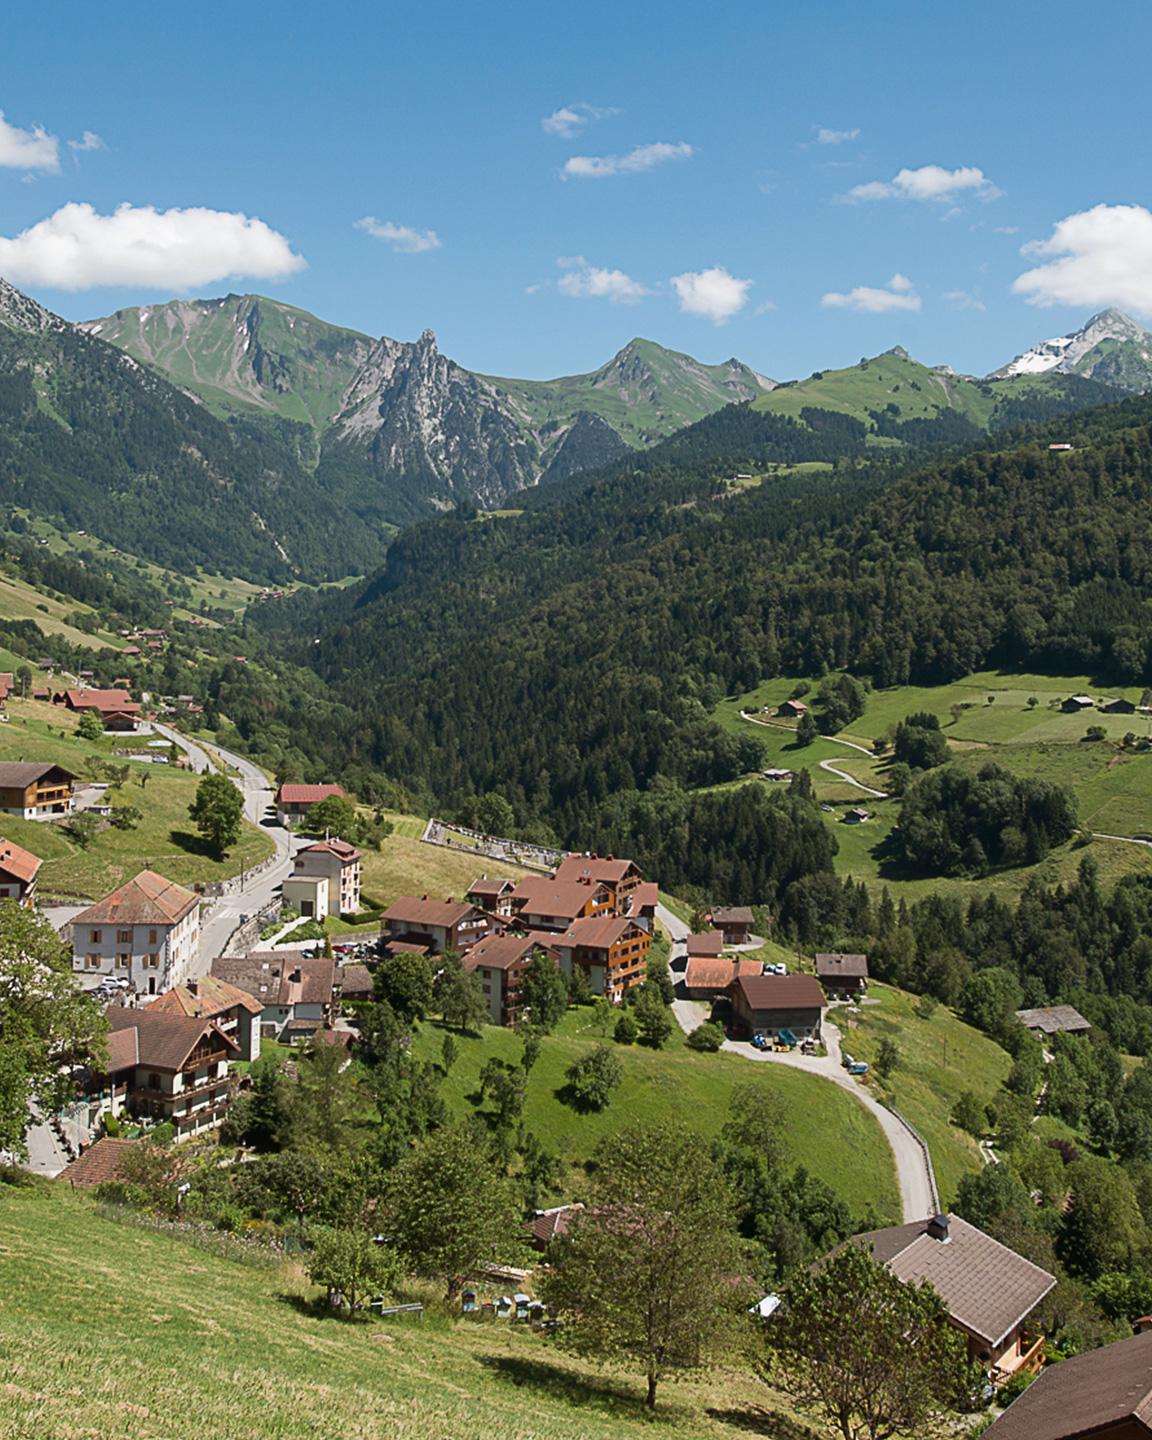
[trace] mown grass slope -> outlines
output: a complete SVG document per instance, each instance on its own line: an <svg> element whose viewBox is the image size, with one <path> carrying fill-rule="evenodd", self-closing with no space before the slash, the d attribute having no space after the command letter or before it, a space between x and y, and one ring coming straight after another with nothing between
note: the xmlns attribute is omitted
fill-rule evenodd
<svg viewBox="0 0 1152 1440"><path fill-rule="evenodd" d="M451 1440L490 1432L517 1440L605 1440L652 1434L635 1378L575 1363L524 1329L430 1317L423 1324L399 1319L350 1323L315 1313L310 1302L316 1293L295 1268L256 1269L195 1248L184 1240L112 1222L58 1184L49 1190L0 1188L0 1430L8 1440L302 1440ZM685 1438L736 1437L778 1418L790 1440L805 1440L812 1432L796 1427L776 1395L749 1378L734 1355L732 1367L720 1367L685 1385L665 1387L656 1419L659 1431Z"/></svg>
<svg viewBox="0 0 1152 1440"><path fill-rule="evenodd" d="M624 1067L624 1079L604 1112L580 1114L560 1098L567 1068L601 1039L591 1008L571 1009L554 1034L546 1037L528 1083L523 1123L547 1148L573 1164L587 1159L601 1140L629 1122L686 1119L704 1134L716 1134L724 1123L733 1091L742 1084L758 1087L781 1102L787 1119L785 1135L791 1159L831 1186L858 1215L870 1206L878 1215L894 1220L901 1216L892 1155L878 1124L850 1095L824 1079L777 1066L754 1065L733 1054L700 1055L688 1049L678 1026L665 1050L608 1043ZM455 1114L473 1114L481 1067L491 1055L516 1064L523 1050L522 1040L509 1030L488 1026L477 1036L457 1036L458 1056L443 1083L442 1094ZM418 1033L415 1050L423 1059L439 1060L444 1031L437 1025L425 1025ZM578 1187L580 1177L574 1172L569 1183Z"/></svg>

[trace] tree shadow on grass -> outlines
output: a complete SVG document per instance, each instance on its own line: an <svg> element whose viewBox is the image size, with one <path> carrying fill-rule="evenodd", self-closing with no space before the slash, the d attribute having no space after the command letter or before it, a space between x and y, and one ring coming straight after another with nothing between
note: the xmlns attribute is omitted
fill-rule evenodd
<svg viewBox="0 0 1152 1440"><path fill-rule="evenodd" d="M705 1412L710 1418L731 1428L766 1437L770 1440L818 1440L817 1433L805 1425L782 1413L756 1407L743 1410L708 1408Z"/></svg>
<svg viewBox="0 0 1152 1440"><path fill-rule="evenodd" d="M222 858L214 846L203 837L195 833L174 829L169 832L169 838L172 844L191 854L218 861Z"/></svg>
<svg viewBox="0 0 1152 1440"><path fill-rule="evenodd" d="M623 1381L615 1381L606 1377L575 1373L561 1366L544 1360L505 1355L480 1356L480 1363L492 1373L518 1387L530 1387L570 1405L586 1405L618 1415L625 1414L632 1418L650 1417L639 1390Z"/></svg>

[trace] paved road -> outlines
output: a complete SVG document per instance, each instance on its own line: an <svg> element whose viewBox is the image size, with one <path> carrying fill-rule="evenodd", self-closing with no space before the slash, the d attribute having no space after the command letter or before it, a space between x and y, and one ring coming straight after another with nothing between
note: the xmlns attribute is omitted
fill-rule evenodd
<svg viewBox="0 0 1152 1440"><path fill-rule="evenodd" d="M274 793L262 771L248 759L216 746L214 751L224 763L239 772L231 777L244 796L245 818L265 831L276 844L275 862L246 884L245 888L211 902L201 914L201 950L192 973L197 976L208 973L213 960L221 954L229 936L244 916L255 912L272 900L290 871L295 841L291 834L275 820ZM155 724L156 731L182 748L188 754L196 773L202 773L211 767L210 758L203 748L169 727Z"/></svg>
<svg viewBox="0 0 1152 1440"><path fill-rule="evenodd" d="M888 798L888 793L865 784L849 773L837 767L831 759L818 762L820 769L849 785L876 798ZM870 758L874 758L874 752L864 745L835 736L821 737L837 744L843 745ZM756 717L745 712L741 712L742 718L752 724L791 731L792 727Z"/></svg>
<svg viewBox="0 0 1152 1440"><path fill-rule="evenodd" d="M824 1038L828 1054L823 1057L808 1057L788 1052L780 1053L759 1051L747 1042L724 1041L723 1049L757 1063L779 1064L815 1075L839 1086L873 1114L889 1143L893 1155L905 1221L920 1220L932 1214L935 1208L927 1166L919 1143L902 1122L845 1072L842 1066L839 1033L834 1025L825 1025ZM662 905L657 905L657 917L672 940L672 968L675 973L683 967L688 926ZM685 1033L689 1033L707 1018L708 1007L700 1002L678 999L672 1004L675 1015Z"/></svg>

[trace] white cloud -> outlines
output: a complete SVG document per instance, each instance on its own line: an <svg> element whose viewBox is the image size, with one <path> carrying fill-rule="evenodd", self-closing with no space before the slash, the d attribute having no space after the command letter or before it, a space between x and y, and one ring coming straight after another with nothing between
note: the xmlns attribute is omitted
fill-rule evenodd
<svg viewBox="0 0 1152 1440"><path fill-rule="evenodd" d="M434 230L421 231L389 221L382 222L371 216L366 216L355 222L354 228L362 230L373 237L390 243L393 252L415 254L441 248L442 242Z"/></svg>
<svg viewBox="0 0 1152 1440"><path fill-rule="evenodd" d="M103 285L138 286L179 292L234 276L281 279L305 267L305 259L292 251L289 241L262 221L242 214L198 208L164 210L121 204L112 215L98 214L90 204L70 203L13 238L0 237L0 273L16 284L40 285L63 290L80 290Z"/></svg>
<svg viewBox="0 0 1152 1440"><path fill-rule="evenodd" d="M573 156L565 163L562 173L564 177L597 178L647 171L670 160L691 158L695 149L687 143L656 142L636 147L623 155L589 156Z"/></svg>
<svg viewBox="0 0 1152 1440"><path fill-rule="evenodd" d="M830 292L822 296L821 303L826 308L848 309L862 313L879 314L899 311L918 312L921 308L921 298L916 295L911 280L899 273L895 273L885 287L859 286L846 293Z"/></svg>
<svg viewBox="0 0 1152 1440"><path fill-rule="evenodd" d="M634 303L652 292L621 270L593 266L582 256L561 258L556 262L566 272L557 282L557 288L562 294L574 298L606 298L615 303L625 304Z"/></svg>
<svg viewBox="0 0 1152 1440"><path fill-rule="evenodd" d="M861 133L859 128L839 130L820 127L817 131L817 143L823 145L837 145L856 140Z"/></svg>
<svg viewBox="0 0 1152 1440"><path fill-rule="evenodd" d="M1142 206L1101 204L1057 222L1049 239L1024 245L1022 253L1046 261L1018 277L1011 288L1033 305L1119 306L1152 316L1152 213Z"/></svg>
<svg viewBox="0 0 1152 1440"><path fill-rule="evenodd" d="M14 168L27 171L36 170L54 172L59 170L59 141L38 125L30 130L23 130L7 122L0 110L0 167Z"/></svg>
<svg viewBox="0 0 1152 1440"><path fill-rule="evenodd" d="M993 227L993 233L1008 235L1014 235L1018 233L1020 227L1013 225L1005 225Z"/></svg>
<svg viewBox="0 0 1152 1440"><path fill-rule="evenodd" d="M734 277L723 267L713 267L700 272L687 272L671 278L671 283L678 297L681 311L712 320L715 325L722 325L745 307L753 281Z"/></svg>
<svg viewBox="0 0 1152 1440"><path fill-rule="evenodd" d="M943 293L942 298L956 309L985 312L987 307L979 297L961 289Z"/></svg>
<svg viewBox="0 0 1152 1440"><path fill-rule="evenodd" d="M993 199L1001 193L978 167L961 167L952 171L937 165L928 165L915 169L902 168L890 182L873 181L854 187L849 193L850 198L864 201L890 199L936 202L953 202L961 193L972 192L982 199Z"/></svg>
<svg viewBox="0 0 1152 1440"><path fill-rule="evenodd" d="M94 132L85 130L80 140L70 140L66 143L72 151L78 153L102 150L106 148L105 143L101 137Z"/></svg>
<svg viewBox="0 0 1152 1440"><path fill-rule="evenodd" d="M620 112L614 107L597 107L581 101L561 107L541 120L542 127L548 134L569 139L579 135L587 125L595 121L613 116Z"/></svg>

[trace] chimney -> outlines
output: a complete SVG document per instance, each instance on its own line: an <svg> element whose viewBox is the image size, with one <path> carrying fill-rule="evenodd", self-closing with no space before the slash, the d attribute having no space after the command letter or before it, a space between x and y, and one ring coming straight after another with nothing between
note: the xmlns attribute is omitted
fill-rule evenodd
<svg viewBox="0 0 1152 1440"><path fill-rule="evenodd" d="M950 1217L946 1214L938 1214L929 1220L926 1233L932 1238L942 1243L948 1243L950 1239L949 1231Z"/></svg>

